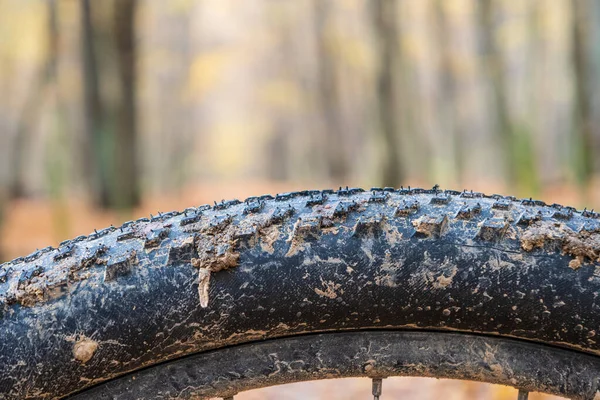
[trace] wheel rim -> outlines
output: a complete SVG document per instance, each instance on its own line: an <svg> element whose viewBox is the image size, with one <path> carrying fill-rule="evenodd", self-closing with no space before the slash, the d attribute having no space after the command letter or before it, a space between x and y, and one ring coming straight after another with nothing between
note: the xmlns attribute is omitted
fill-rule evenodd
<svg viewBox="0 0 600 400"><path fill-rule="evenodd" d="M254 342L193 355L147 368L99 385L71 397L76 400L95 398L127 399L140 398L182 398L229 397L242 391L288 383L333 378L359 377L384 378L390 376L417 376L469 380L513 386L520 389L522 393L539 392L579 399L593 399L597 391L600 372L600 358L570 350L520 340L460 333L409 331L360 331L354 332L312 334Z"/></svg>

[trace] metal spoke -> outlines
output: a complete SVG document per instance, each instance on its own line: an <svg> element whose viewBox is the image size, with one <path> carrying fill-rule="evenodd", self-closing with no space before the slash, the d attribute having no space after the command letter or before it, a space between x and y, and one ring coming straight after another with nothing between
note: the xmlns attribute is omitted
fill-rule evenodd
<svg viewBox="0 0 600 400"><path fill-rule="evenodd" d="M528 396L529 392L524 390L519 389L517 400L528 400Z"/></svg>
<svg viewBox="0 0 600 400"><path fill-rule="evenodd" d="M379 400L382 392L382 379L380 378L373 378L372 381L372 393L374 397L374 400Z"/></svg>

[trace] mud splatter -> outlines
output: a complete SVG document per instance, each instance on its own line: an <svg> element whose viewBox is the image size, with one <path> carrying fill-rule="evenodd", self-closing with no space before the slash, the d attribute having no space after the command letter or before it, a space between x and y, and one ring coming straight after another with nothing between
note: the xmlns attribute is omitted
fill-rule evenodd
<svg viewBox="0 0 600 400"><path fill-rule="evenodd" d="M424 236L429 237L438 237L442 236L446 229L448 220L446 215L438 216L430 216L424 215L413 221L412 223L418 233Z"/></svg>
<svg viewBox="0 0 600 400"><path fill-rule="evenodd" d="M260 245L262 250L270 254L273 254L275 250L273 245L280 237L280 231L278 225L272 225L267 227L260 230L260 239L261 237Z"/></svg>
<svg viewBox="0 0 600 400"><path fill-rule="evenodd" d="M569 267L574 270L575 270L579 269L582 265L584 260L583 261L583 257L577 257L569 262Z"/></svg>
<svg viewBox="0 0 600 400"><path fill-rule="evenodd" d="M393 246L400 242L403 238L403 236L396 226L390 224L386 221L384 221L383 226L382 228L385 235L385 237L389 244Z"/></svg>
<svg viewBox="0 0 600 400"><path fill-rule="evenodd" d="M298 218L287 241L290 245L285 257L290 257L307 249L310 245L306 240L310 238L317 238L321 235L323 226L323 217L318 217L316 218L308 218L304 219Z"/></svg>
<svg viewBox="0 0 600 400"><path fill-rule="evenodd" d="M520 240L521 246L525 251L531 251L538 248L550 250L557 250L575 258L568 264L571 269L577 269L586 261L600 261L600 237L599 233L586 231L585 229L578 233L573 230L562 223L556 222L539 221L521 232Z"/></svg>
<svg viewBox="0 0 600 400"><path fill-rule="evenodd" d="M521 247L526 251L531 251L537 248L544 248L559 245L566 236L577 235L569 228L560 223L537 222L536 224L529 227L523 231L520 237Z"/></svg>
<svg viewBox="0 0 600 400"><path fill-rule="evenodd" d="M339 289L341 294L343 294L343 290L340 290L341 286L341 284L336 283L332 281L323 281L321 278L321 282L324 289L314 288L315 294L316 292L319 296L326 297L331 299L335 299L339 296L337 292Z"/></svg>
<svg viewBox="0 0 600 400"><path fill-rule="evenodd" d="M40 302L47 301L53 298L58 298L66 288L68 281L68 274L71 267L65 263L61 263L53 269L45 270L40 267L36 267L22 273L18 281L15 281L9 290L16 302L23 306L30 307Z"/></svg>
<svg viewBox="0 0 600 400"><path fill-rule="evenodd" d="M192 258L191 263L194 267L198 268L199 280L198 292L201 307L206 308L209 302L209 290L210 274L216 272L238 266L240 255L238 247L239 241L246 236L253 240L258 226L265 224L264 217L257 216L253 218L248 218L237 225L232 224L232 218L216 219L205 225L201 229L202 235L199 236L196 243L196 247L198 258Z"/></svg>
<svg viewBox="0 0 600 400"><path fill-rule="evenodd" d="M417 282L424 282L436 289L445 289L451 286L458 271L457 265L446 255L443 260L432 258L429 252L425 251L422 263L421 274L416 274L410 279L414 279Z"/></svg>
<svg viewBox="0 0 600 400"><path fill-rule="evenodd" d="M445 288L449 287L452 283L453 279L456 275L458 271L458 269L456 265L452 265L450 269L450 272L448 276L447 276L443 274L437 277L435 281L433 283L433 287L439 289Z"/></svg>
<svg viewBox="0 0 600 400"><path fill-rule="evenodd" d="M376 275L374 280L376 285L380 286L393 287L397 287L396 276L399 269L401 269L403 264L405 260L401 259L397 260L393 260L390 251L386 250L384 259L382 263L380 268L382 273Z"/></svg>
<svg viewBox="0 0 600 400"><path fill-rule="evenodd" d="M200 303L201 307L205 308L208 306L209 296L209 287L210 277L211 271L204 268L199 268L199 282L198 291Z"/></svg>
<svg viewBox="0 0 600 400"><path fill-rule="evenodd" d="M201 234L197 238L195 245L197 250L198 258L192 258L191 263L199 272L199 285L198 290L201 307L206 308L209 302L209 286L211 273L237 267L240 261L240 247L254 247L259 242L262 250L272 254L275 250L273 245L280 237L280 225L273 222L273 217L265 214L254 214L237 223L233 223L233 217L228 215L220 218L216 217L209 221L191 226L187 229L199 230Z"/></svg>
<svg viewBox="0 0 600 400"><path fill-rule="evenodd" d="M73 355L76 360L84 364L88 362L91 359L98 348L98 343L92 339L86 338L82 338L76 342L73 346Z"/></svg>

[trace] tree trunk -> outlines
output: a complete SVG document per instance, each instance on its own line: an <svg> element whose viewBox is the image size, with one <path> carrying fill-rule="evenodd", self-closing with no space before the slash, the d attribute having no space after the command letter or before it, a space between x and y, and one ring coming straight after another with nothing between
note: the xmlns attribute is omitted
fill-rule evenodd
<svg viewBox="0 0 600 400"><path fill-rule="evenodd" d="M372 4L376 37L379 45L378 52L379 65L377 75L377 104L379 119L379 126L385 147L385 154L382 175L382 184L385 186L398 187L405 177L401 159L401 155L399 139L398 106L398 97L396 91L397 76L399 51L397 19L397 2L393 0L374 0Z"/></svg>
<svg viewBox="0 0 600 400"><path fill-rule="evenodd" d="M108 161L108 154L106 141L107 129L104 125L105 121L105 111L102 104L99 87L99 71L96 52L97 36L92 18L91 0L81 0L82 48L82 58L84 82L84 122L87 135L84 141L87 145L84 150L86 163L84 168L89 178L89 184L97 205L105 208L110 206L110 194Z"/></svg>
<svg viewBox="0 0 600 400"><path fill-rule="evenodd" d="M338 81L336 59L329 44L330 39L327 33L327 26L331 12L331 8L334 3L328 0L314 0L317 35L319 101L320 113L325 131L322 136L329 178L336 184L343 184L347 178L349 170L348 158L340 121L340 105L338 97Z"/></svg>
<svg viewBox="0 0 600 400"><path fill-rule="evenodd" d="M595 145L593 134L593 118L592 95L593 85L590 54L590 11L589 3L585 0L575 0L571 2L573 19L572 24L572 59L575 75L574 127L579 146L575 155L578 172L578 179L583 186L588 185L594 173L594 161L593 157Z"/></svg>
<svg viewBox="0 0 600 400"><path fill-rule="evenodd" d="M515 183L517 179L517 175L516 160L514 156L514 146L513 129L508 110L505 89L505 80L503 62L495 37L495 28L493 0L481 0L477 5L478 12L479 32L481 48L481 58L491 86L493 101L493 106L496 112L496 123L493 130L498 134L502 148L506 165L506 173L509 184Z"/></svg>
<svg viewBox="0 0 600 400"><path fill-rule="evenodd" d="M135 0L114 0L109 3L113 7L110 13L99 15L103 18L94 19L94 7L106 7L101 3L93 3L89 0L82 0L81 12L83 37L82 50L84 70L85 116L86 130L88 134L86 157L88 164L86 169L91 177L90 182L93 190L96 203L103 208L130 209L139 203L139 189L136 150L136 109L135 38L134 25L136 4ZM116 86L117 90L111 96L101 90L101 84L109 87ZM103 46L103 58L98 57L98 46ZM94 23L98 20L102 21L97 27Z"/></svg>
<svg viewBox="0 0 600 400"><path fill-rule="evenodd" d="M117 54L119 79L121 95L121 104L117 111L117 122L115 142L115 163L117 170L115 177L115 195L113 206L120 209L129 209L139 204L139 188L137 168L136 145L136 67L135 22L136 0L115 0L115 6L114 25Z"/></svg>
<svg viewBox="0 0 600 400"><path fill-rule="evenodd" d="M17 131L10 156L11 156L9 182L8 197L13 199L26 196L25 182L26 178L25 173L27 166L27 155L30 150L28 146L31 142L45 103L49 86L56 82L58 49L58 28L56 4L56 0L49 0L47 4L48 16L48 54L39 74L31 86L24 103L17 127Z"/></svg>

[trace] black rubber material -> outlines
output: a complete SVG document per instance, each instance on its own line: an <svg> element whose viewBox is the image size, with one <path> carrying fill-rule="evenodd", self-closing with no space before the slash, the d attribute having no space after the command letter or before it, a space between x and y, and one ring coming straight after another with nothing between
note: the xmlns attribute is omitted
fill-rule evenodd
<svg viewBox="0 0 600 400"><path fill-rule="evenodd" d="M599 219L596 213L534 201L475 193L414 189L362 191L356 188L336 191L309 191L226 202L156 216L96 232L0 266L0 392L7 398L59 398L139 369L192 354L258 340L321 332L379 329L402 329L470 332L528 340L536 343L560 346L597 356L600 350L596 337L600 324Z"/></svg>
<svg viewBox="0 0 600 400"><path fill-rule="evenodd" d="M593 399L600 376L600 360L596 357L517 340L452 333L428 332L362 331L361 332L316 334L270 340L230 347L194 355L142 370L73 396L70 400L105 399L124 400L176 398L180 399L220 397L225 398L245 390L309 380L356 377L420 376L481 381L512 386L528 391L540 391L573 399ZM543 375L538 372L541 365L544 369Z"/></svg>

